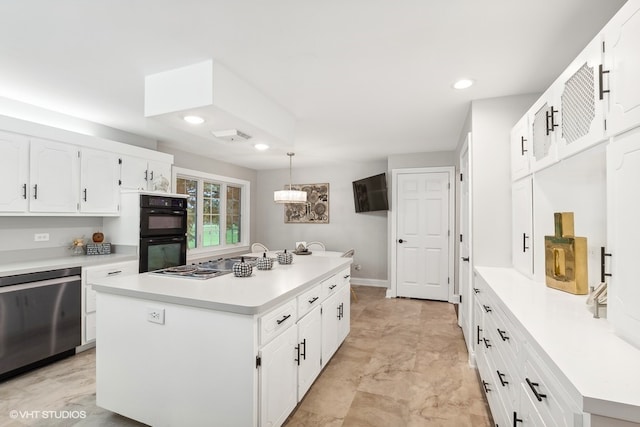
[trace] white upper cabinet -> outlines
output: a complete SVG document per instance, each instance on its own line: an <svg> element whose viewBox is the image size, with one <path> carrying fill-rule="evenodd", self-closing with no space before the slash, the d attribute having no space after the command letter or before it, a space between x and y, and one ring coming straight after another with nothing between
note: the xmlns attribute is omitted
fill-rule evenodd
<svg viewBox="0 0 640 427"><path fill-rule="evenodd" d="M533 277L533 199L532 188L532 177L527 177L513 183L512 190L513 223L512 244L512 260L514 268L528 277Z"/></svg>
<svg viewBox="0 0 640 427"><path fill-rule="evenodd" d="M22 135L0 132L0 169L4 178L0 182L0 212L26 212L28 205L28 186L29 154L29 143L28 138Z"/></svg>
<svg viewBox="0 0 640 427"><path fill-rule="evenodd" d="M560 116L560 131L558 135L558 155L559 159L565 158L594 145L606 139L605 131L604 96L604 88L602 80L602 37L598 35L569 66L560 77L557 82L560 98L559 112Z"/></svg>
<svg viewBox="0 0 640 427"><path fill-rule="evenodd" d="M531 142L529 123L527 114L519 120L512 130L511 135L511 154L512 180L516 180L530 174L530 167L529 163Z"/></svg>
<svg viewBox="0 0 640 427"><path fill-rule="evenodd" d="M531 139L530 150L530 166L532 172L542 169L558 161L557 153L558 137L560 130L559 98L557 85L555 82L534 104L528 113L528 119Z"/></svg>
<svg viewBox="0 0 640 427"><path fill-rule="evenodd" d="M638 80L640 73L640 56L638 49L638 42L640 38L640 1L628 1L604 29L605 68L603 77L605 90L609 91L605 97L608 102L607 123L607 133L612 136L634 127L640 125L640 84Z"/></svg>
<svg viewBox="0 0 640 427"><path fill-rule="evenodd" d="M119 156L115 153L86 148L82 148L80 156L81 160L80 171L80 212L88 213L117 214L119 205Z"/></svg>
<svg viewBox="0 0 640 427"><path fill-rule="evenodd" d="M79 149L74 146L51 141L36 139L31 139L30 150L30 199L29 206L31 212L66 213L74 213L78 211L79 159Z"/></svg>
<svg viewBox="0 0 640 427"><path fill-rule="evenodd" d="M608 279L608 309L607 316L618 334L640 349L640 288L638 282L640 275L640 245L640 228L637 220L640 203L638 196L640 181L640 126L617 137L607 146L607 253L611 253L611 260L605 262L607 273L612 274Z"/></svg>
<svg viewBox="0 0 640 427"><path fill-rule="evenodd" d="M167 192L171 192L171 163L155 161L148 161L144 159L131 156L121 156L122 161L120 174L121 186L122 189L132 189L152 191L162 191L162 183L165 178L169 184Z"/></svg>

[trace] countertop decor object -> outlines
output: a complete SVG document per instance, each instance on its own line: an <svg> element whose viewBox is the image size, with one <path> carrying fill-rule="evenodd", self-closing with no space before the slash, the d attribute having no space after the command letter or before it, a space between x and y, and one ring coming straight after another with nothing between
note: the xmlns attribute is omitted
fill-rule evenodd
<svg viewBox="0 0 640 427"><path fill-rule="evenodd" d="M80 237L82 238L77 238L73 239L72 244L70 248L72 252L73 255L83 255L84 253L84 237Z"/></svg>
<svg viewBox="0 0 640 427"><path fill-rule="evenodd" d="M102 243L104 240L104 234L101 232L94 232L92 236L92 241L95 243Z"/></svg>
<svg viewBox="0 0 640 427"><path fill-rule="evenodd" d="M289 156L290 164L289 169L290 181L288 190L280 190L274 192L274 202L276 203L297 204L301 203L306 205L307 199L307 192L292 188L292 157L296 154L292 152L288 152L286 156Z"/></svg>
<svg viewBox="0 0 640 427"><path fill-rule="evenodd" d="M233 266L233 270L234 276L239 277L248 277L252 275L252 266L248 263L246 263L244 257L242 257L240 262L235 263Z"/></svg>
<svg viewBox="0 0 640 427"><path fill-rule="evenodd" d="M545 273L547 286L577 295L584 295L588 293L587 248L587 241L585 237L574 237L574 212L556 212L554 216L555 232L554 236L545 236Z"/></svg>
<svg viewBox="0 0 640 427"><path fill-rule="evenodd" d="M293 260L293 255L285 249L284 252L281 252L277 254L277 259L279 264L291 264Z"/></svg>
<svg viewBox="0 0 640 427"><path fill-rule="evenodd" d="M257 263L257 269L260 270L271 270L273 266L273 258L267 257L266 251L261 258L258 258Z"/></svg>

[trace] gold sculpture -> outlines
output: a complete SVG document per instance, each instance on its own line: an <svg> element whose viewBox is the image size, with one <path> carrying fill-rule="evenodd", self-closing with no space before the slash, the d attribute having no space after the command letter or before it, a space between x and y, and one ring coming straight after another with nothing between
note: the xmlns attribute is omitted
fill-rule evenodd
<svg viewBox="0 0 640 427"><path fill-rule="evenodd" d="M585 237L574 237L574 217L573 212L554 213L555 236L545 236L545 269L547 286L574 294L583 295L588 293L587 246L587 241Z"/></svg>

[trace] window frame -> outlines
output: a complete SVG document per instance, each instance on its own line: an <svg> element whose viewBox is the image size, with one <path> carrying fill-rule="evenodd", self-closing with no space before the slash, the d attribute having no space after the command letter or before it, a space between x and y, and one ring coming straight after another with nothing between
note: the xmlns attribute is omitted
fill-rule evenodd
<svg viewBox="0 0 640 427"><path fill-rule="evenodd" d="M196 237L196 247L191 249L187 249L187 259L244 250L248 250L250 243L250 181L184 168L173 166L172 175L175 189L178 178L193 180L198 181L198 194L197 198L196 227L198 231ZM203 208L204 208L202 187L204 181L206 181L221 185L220 192L221 196L220 201L220 239L225 242L217 246L202 247L203 227ZM240 199L241 207L240 213L241 217L241 238L238 243L228 244L226 240L227 204L227 186L241 187L241 195Z"/></svg>

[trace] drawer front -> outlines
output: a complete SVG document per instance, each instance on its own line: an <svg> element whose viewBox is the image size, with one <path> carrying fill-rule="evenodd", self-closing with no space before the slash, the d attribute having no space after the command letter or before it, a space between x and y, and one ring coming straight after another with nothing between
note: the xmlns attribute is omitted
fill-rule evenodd
<svg viewBox="0 0 640 427"><path fill-rule="evenodd" d="M96 293L93 289L92 286L89 285L85 287L85 312L87 313L91 313L96 311Z"/></svg>
<svg viewBox="0 0 640 427"><path fill-rule="evenodd" d="M118 263L86 268L86 272L87 284L90 284L99 279L120 275L137 274L138 272L138 261L128 261L126 262Z"/></svg>
<svg viewBox="0 0 640 427"><path fill-rule="evenodd" d="M337 274L338 278L341 282L341 283L345 285L349 285L351 276L350 268L347 268Z"/></svg>
<svg viewBox="0 0 640 427"><path fill-rule="evenodd" d="M322 301L322 288L321 284L319 284L297 297L298 318L301 318L315 307L320 305Z"/></svg>
<svg viewBox="0 0 640 427"><path fill-rule="evenodd" d="M324 280L321 284L322 290L322 295L321 299L325 299L336 292L342 283L341 282L341 277L337 275L334 275L329 278Z"/></svg>
<svg viewBox="0 0 640 427"><path fill-rule="evenodd" d="M264 315L260 319L260 344L264 345L289 327L296 323L297 319L297 300L294 299Z"/></svg>
<svg viewBox="0 0 640 427"><path fill-rule="evenodd" d="M524 365L524 376L522 382L530 400L532 401L537 411L545 421L547 425L553 426L574 427L574 412L578 412L571 403L571 400L552 374L542 364L537 355L533 354L529 347L527 353Z"/></svg>

